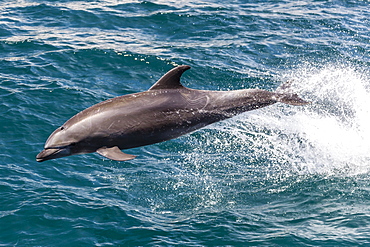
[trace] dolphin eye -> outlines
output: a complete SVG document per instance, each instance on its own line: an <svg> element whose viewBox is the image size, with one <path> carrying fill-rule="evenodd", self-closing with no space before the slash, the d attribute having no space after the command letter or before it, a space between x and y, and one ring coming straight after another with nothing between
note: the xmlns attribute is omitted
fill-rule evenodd
<svg viewBox="0 0 370 247"><path fill-rule="evenodd" d="M64 130L64 129L63 125L61 128L60 126L60 130Z"/></svg>

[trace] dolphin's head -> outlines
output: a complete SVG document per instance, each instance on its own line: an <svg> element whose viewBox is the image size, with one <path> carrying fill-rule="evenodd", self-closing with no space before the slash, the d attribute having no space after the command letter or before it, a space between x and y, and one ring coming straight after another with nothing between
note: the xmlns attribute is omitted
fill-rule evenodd
<svg viewBox="0 0 370 247"><path fill-rule="evenodd" d="M43 150L36 156L36 160L39 162L68 156L78 154L94 152L96 150L90 150L87 145L80 145L86 140L84 133L80 131L80 132L75 131L74 128L69 128L62 126L54 131L49 137L46 142Z"/></svg>

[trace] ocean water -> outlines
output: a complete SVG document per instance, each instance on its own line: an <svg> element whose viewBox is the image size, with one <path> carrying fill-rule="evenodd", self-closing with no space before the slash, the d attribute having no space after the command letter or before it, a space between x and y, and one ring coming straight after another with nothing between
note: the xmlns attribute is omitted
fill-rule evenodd
<svg viewBox="0 0 370 247"><path fill-rule="evenodd" d="M52 1L0 1L0 246L365 246L370 244L370 16L369 0L309 1L222 1L218 0L156 1ZM294 90L312 104L298 107L278 104L246 113L173 140L126 151L139 157L127 162L112 161L95 154L79 155L38 163L34 160L50 133L79 111L99 102L117 96L146 90L169 69L182 63L193 67L183 75L182 82L190 88L213 90L233 90L245 88L258 88L273 90L285 80L294 80Z"/></svg>

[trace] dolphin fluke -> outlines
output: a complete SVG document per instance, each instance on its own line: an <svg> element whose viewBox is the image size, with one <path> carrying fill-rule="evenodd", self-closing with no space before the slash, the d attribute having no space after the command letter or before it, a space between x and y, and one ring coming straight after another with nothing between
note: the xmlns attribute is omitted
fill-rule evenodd
<svg viewBox="0 0 370 247"><path fill-rule="evenodd" d="M279 102L291 105L299 106L308 104L311 102L306 101L301 98L295 93L293 91L291 87L293 82L294 81L288 81L284 83L283 83L277 88L275 92L276 94L276 100Z"/></svg>
<svg viewBox="0 0 370 247"><path fill-rule="evenodd" d="M308 104L310 104L311 103L302 99L296 94L282 94L277 96L277 101L283 103L296 106L300 106Z"/></svg>

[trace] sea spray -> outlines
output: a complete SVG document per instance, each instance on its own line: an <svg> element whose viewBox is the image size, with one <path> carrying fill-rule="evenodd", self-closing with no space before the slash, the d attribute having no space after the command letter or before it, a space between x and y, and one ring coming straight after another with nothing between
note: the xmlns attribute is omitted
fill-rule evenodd
<svg viewBox="0 0 370 247"><path fill-rule="evenodd" d="M319 68L306 65L290 73L295 82L296 92L313 103L307 106L295 107L281 104L277 104L267 108L245 114L224 124L213 127L231 133L248 144L247 148L252 157L263 157L269 160L270 175L277 172L281 175L301 174L352 175L368 173L370 163L370 94L369 90L370 82L367 72L352 67L337 65L327 65Z"/></svg>

